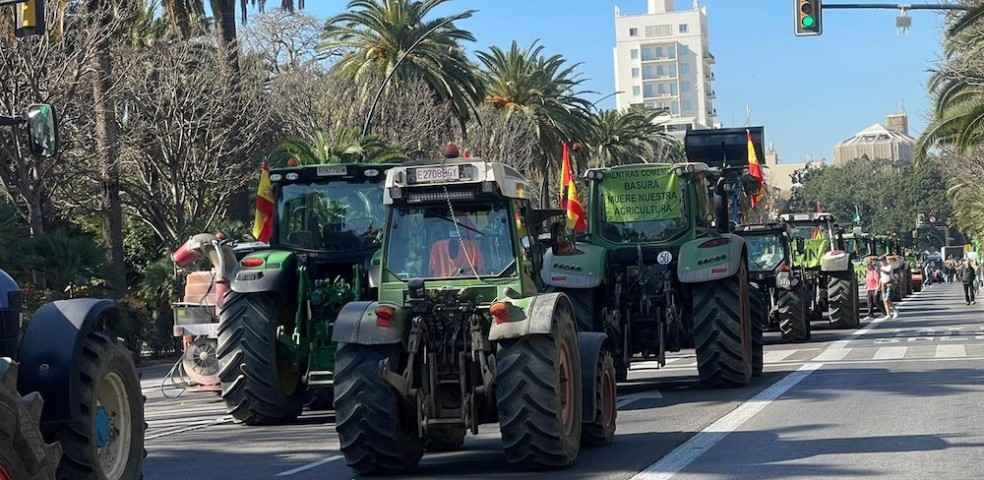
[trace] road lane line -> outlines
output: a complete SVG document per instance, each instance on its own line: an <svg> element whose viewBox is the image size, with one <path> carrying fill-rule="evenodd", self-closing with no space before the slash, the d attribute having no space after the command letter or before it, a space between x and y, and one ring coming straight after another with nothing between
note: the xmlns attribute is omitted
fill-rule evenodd
<svg viewBox="0 0 984 480"><path fill-rule="evenodd" d="M935 355L935 358L952 358L956 357L960 358L968 356L964 345L956 344L938 345Z"/></svg>
<svg viewBox="0 0 984 480"><path fill-rule="evenodd" d="M795 349L791 349L787 350L774 350L765 352L763 359L765 364L766 362L768 364L780 362L782 361L791 355L799 351Z"/></svg>
<svg viewBox="0 0 984 480"><path fill-rule="evenodd" d="M891 347L880 347L875 353L872 358L874 360L880 360L903 359L909 347L895 346Z"/></svg>
<svg viewBox="0 0 984 480"><path fill-rule="evenodd" d="M820 362L839 361L845 358L853 349L847 348L827 348L811 360L813 361Z"/></svg>
<svg viewBox="0 0 984 480"><path fill-rule="evenodd" d="M304 471L324 465L331 462L339 460L345 457L341 455L337 455L330 457L326 458L289 470L274 475L279 477L283 476L288 476Z"/></svg>
<svg viewBox="0 0 984 480"><path fill-rule="evenodd" d="M722 417L659 460L631 478L631 480L663 480L670 479L702 454L739 427L813 372L821 367L823 363L808 363L778 381L728 414Z"/></svg>

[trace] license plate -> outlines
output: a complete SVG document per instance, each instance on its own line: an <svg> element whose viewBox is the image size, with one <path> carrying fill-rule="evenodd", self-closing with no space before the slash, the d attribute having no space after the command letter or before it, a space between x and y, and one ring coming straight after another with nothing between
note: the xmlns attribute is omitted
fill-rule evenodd
<svg viewBox="0 0 984 480"><path fill-rule="evenodd" d="M347 168L344 166L318 166L317 169L317 176L332 176L347 175Z"/></svg>
<svg viewBox="0 0 984 480"><path fill-rule="evenodd" d="M415 183L423 183L449 181L459 180L460 179L458 166L441 166L439 167L423 167L415 169Z"/></svg>

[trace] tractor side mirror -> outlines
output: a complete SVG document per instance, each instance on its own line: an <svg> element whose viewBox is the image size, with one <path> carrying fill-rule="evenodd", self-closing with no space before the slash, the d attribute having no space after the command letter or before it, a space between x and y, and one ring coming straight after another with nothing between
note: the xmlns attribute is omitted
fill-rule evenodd
<svg viewBox="0 0 984 480"><path fill-rule="evenodd" d="M574 250L574 239L567 230L565 225L561 222L555 222L551 224L550 231L550 244L552 253L557 256L564 256L573 254Z"/></svg>
<svg viewBox="0 0 984 480"><path fill-rule="evenodd" d="M31 153L37 156L48 157L54 156L57 152L58 143L57 128L57 118L54 110L50 105L44 104L33 104L28 107L27 116L27 122L29 138L29 145Z"/></svg>
<svg viewBox="0 0 984 480"><path fill-rule="evenodd" d="M802 255L805 251L805 240L801 237L796 237L794 240L797 253L798 254Z"/></svg>

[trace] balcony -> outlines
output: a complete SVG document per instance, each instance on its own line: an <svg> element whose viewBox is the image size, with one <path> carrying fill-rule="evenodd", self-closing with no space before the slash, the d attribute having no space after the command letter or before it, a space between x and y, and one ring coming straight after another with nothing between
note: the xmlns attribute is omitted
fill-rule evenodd
<svg viewBox="0 0 984 480"><path fill-rule="evenodd" d="M677 79L677 75L671 75L667 73L662 74L664 75L643 75L641 80L648 82L656 81L673 80Z"/></svg>
<svg viewBox="0 0 984 480"><path fill-rule="evenodd" d="M705 72L704 78L709 81L714 81L716 78L713 72L707 72L706 74Z"/></svg>
<svg viewBox="0 0 984 480"><path fill-rule="evenodd" d="M656 99L673 98L679 96L673 93L663 91L665 92L652 92L644 93L644 98L649 99Z"/></svg>
<svg viewBox="0 0 984 480"><path fill-rule="evenodd" d="M710 99L715 99L716 97L716 92L712 90L707 90L707 97Z"/></svg>
<svg viewBox="0 0 984 480"><path fill-rule="evenodd" d="M707 64L715 64L716 62L714 55L709 52L705 52L703 59Z"/></svg>
<svg viewBox="0 0 984 480"><path fill-rule="evenodd" d="M660 56L646 55L642 55L641 61L645 63L650 62L654 63L657 62L667 62L676 61L677 57L674 55L670 56L668 55Z"/></svg>

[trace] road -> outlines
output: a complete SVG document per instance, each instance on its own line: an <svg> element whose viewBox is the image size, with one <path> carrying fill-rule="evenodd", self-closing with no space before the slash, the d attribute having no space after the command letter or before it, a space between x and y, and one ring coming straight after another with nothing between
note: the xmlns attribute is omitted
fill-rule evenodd
<svg viewBox="0 0 984 480"><path fill-rule="evenodd" d="M693 352L675 355L663 370L646 363L634 364L629 380L619 386L618 436L612 446L583 449L576 465L569 470L541 473L516 472L506 467L496 426L485 426L480 436L469 437L462 452L426 455L415 475L400 478L523 478L690 479L855 478L860 477L957 479L978 478L984 451L984 305L966 306L960 285L934 285L904 301L899 318L867 323L858 331L833 330L814 323L814 340L804 344L781 344L777 333L766 333L766 373L745 388L707 389L698 386ZM332 479L353 478L339 452L332 412L306 412L294 426L248 427L232 423L215 393L187 393L176 399L165 399L156 387L167 368L155 367L143 371L148 416L146 479L234 479L251 478Z"/></svg>

